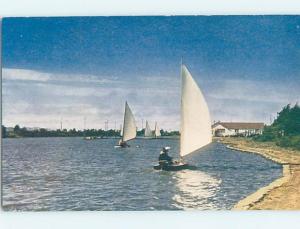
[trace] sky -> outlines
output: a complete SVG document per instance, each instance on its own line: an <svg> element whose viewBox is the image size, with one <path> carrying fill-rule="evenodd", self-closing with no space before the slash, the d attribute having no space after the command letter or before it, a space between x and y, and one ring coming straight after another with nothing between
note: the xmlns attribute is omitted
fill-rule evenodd
<svg viewBox="0 0 300 229"><path fill-rule="evenodd" d="M104 128L106 119L109 123L109 128L118 128L122 122L125 100L129 103L140 129L147 119L152 129L156 120L162 129L180 129L180 63L181 57L201 89L207 101L212 120L219 121L262 122L269 124L284 105L300 102L300 16L190 16L148 17L84 17L4 18L2 24L2 119L4 126L13 126L17 124L28 127L42 127L54 129L60 128L61 119L64 128L84 129L84 119L86 128Z"/></svg>

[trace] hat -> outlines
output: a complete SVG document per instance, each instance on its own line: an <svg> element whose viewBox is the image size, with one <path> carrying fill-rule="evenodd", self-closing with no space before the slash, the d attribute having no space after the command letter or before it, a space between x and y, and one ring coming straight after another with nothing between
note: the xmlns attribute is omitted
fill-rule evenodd
<svg viewBox="0 0 300 229"><path fill-rule="evenodd" d="M169 150L172 148L168 146L167 146L162 149Z"/></svg>

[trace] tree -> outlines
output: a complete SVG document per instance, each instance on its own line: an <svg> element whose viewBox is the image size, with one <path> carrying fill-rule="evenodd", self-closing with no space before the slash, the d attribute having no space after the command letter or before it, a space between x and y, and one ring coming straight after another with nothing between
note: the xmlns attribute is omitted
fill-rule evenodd
<svg viewBox="0 0 300 229"><path fill-rule="evenodd" d="M19 132L20 130L20 126L18 125L17 124L14 128L14 132Z"/></svg>
<svg viewBox="0 0 300 229"><path fill-rule="evenodd" d="M290 104L289 104L283 108L278 114L278 116L271 126L277 129L280 133L284 133L285 136L290 136L299 135L300 133L300 108L298 104L291 108Z"/></svg>
<svg viewBox="0 0 300 229"><path fill-rule="evenodd" d="M7 135L7 131L5 126L3 124L2 127L2 136L1 134L2 138L5 138Z"/></svg>
<svg viewBox="0 0 300 229"><path fill-rule="evenodd" d="M290 147L300 149L300 108L297 103L293 108L289 103L287 106L283 107L281 111L279 112L277 117L275 121L269 126L265 126L264 129L263 134L254 138L254 140L265 141L274 141L278 145L284 147Z"/></svg>

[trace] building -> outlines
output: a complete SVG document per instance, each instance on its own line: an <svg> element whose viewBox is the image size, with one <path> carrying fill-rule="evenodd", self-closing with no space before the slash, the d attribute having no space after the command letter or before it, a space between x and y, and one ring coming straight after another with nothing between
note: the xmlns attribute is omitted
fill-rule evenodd
<svg viewBox="0 0 300 229"><path fill-rule="evenodd" d="M213 136L219 137L228 136L249 136L253 135L262 134L264 123L256 123L236 122L219 122L221 121L214 123L212 126L212 132Z"/></svg>
<svg viewBox="0 0 300 229"><path fill-rule="evenodd" d="M9 133L13 133L14 131L14 127L6 127L6 132Z"/></svg>
<svg viewBox="0 0 300 229"><path fill-rule="evenodd" d="M39 130L42 128L36 127L26 127L25 126L26 130L31 131Z"/></svg>

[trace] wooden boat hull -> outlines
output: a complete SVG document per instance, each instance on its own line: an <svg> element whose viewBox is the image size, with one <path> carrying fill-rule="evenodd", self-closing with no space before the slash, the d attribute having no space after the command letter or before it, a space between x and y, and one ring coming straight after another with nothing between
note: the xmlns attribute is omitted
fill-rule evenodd
<svg viewBox="0 0 300 229"><path fill-rule="evenodd" d="M131 146L128 145L124 146L120 145L115 145L114 148L129 148Z"/></svg>
<svg viewBox="0 0 300 229"><path fill-rule="evenodd" d="M195 167L197 166L190 165L186 163L177 163L173 164L158 164L153 166L154 169L156 170L173 171L178 171L188 169L192 170L197 168Z"/></svg>

